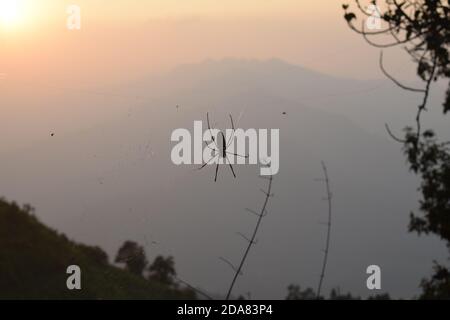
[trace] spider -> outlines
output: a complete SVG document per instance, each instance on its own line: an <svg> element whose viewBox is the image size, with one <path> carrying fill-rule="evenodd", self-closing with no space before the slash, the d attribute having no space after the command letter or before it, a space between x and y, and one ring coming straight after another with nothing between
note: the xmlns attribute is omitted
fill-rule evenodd
<svg viewBox="0 0 450 320"><path fill-rule="evenodd" d="M224 133L220 130L217 136L218 136L217 142L211 130L209 119L209 115L207 112L207 123L210 134L215 147L213 148L205 141L206 146L213 151L213 156L197 170L202 170L205 166L210 164L213 160L217 158L217 162L215 172L215 176L214 180L216 183L217 179L218 171L219 167L220 159L224 159L224 162L228 164L235 179L236 175L232 165L228 158L228 155L239 156L239 157L248 158L248 155L239 155L239 154L227 151L228 148L231 144L234 138L235 133L235 129L233 119L231 115L229 115L233 132L227 143Z"/></svg>

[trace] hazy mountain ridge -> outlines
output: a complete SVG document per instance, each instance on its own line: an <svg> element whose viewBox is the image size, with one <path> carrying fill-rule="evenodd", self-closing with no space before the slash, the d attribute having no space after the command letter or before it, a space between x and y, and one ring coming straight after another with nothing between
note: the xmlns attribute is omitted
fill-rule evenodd
<svg viewBox="0 0 450 320"><path fill-rule="evenodd" d="M280 172L274 180L274 196L269 205L270 215L264 220L258 243L238 283L237 292L253 291L255 298L282 297L288 284L294 282L312 286L320 264L325 231L319 222L324 220L323 186L313 181L321 175L320 161L325 160L329 167L335 204L332 244L326 287L338 286L365 295L365 267L375 261L385 268L386 290L397 296L407 296L416 290L421 277L431 269L431 260L440 255L435 239L417 239L406 232L408 213L416 207L416 181L408 174L400 148L386 136L371 134L384 123L381 109L378 121L369 128L364 125L374 119L370 109L395 93L401 108L411 108L412 98L404 98L399 90L391 87L381 98L366 99L367 89L380 90L380 82L342 81L277 61L255 62L227 60L182 67L167 75L163 80L159 77L126 87L121 95L137 98L125 103L120 98L111 109L116 110L113 118L97 126L79 124L83 129L44 137L37 143L18 153L4 154L0 170L2 194L22 202L30 202L45 214L42 219L78 240L101 245L111 254L124 239L134 239L144 244L150 239L156 239L160 245L146 247L150 253L169 253L175 256L182 277L213 292L222 292L232 273L217 257L218 252L233 261L238 259L244 244L235 232L248 232L255 220L242 209L259 206L262 199L258 190L264 182L257 179L258 167L236 166L237 179L232 178L228 168L220 168L218 182L214 184L212 167L195 172L193 167L174 166L170 161L171 131L182 127L192 130L193 120L203 120L206 129L206 112L210 112L212 121L220 128L230 127L227 113L234 115L238 128L280 128ZM302 98L315 96L333 100L332 94L361 91L335 103L332 109L320 99L313 103ZM361 106L358 117L347 116L346 112ZM69 113L62 121L71 121ZM393 278L402 273L404 278Z"/></svg>

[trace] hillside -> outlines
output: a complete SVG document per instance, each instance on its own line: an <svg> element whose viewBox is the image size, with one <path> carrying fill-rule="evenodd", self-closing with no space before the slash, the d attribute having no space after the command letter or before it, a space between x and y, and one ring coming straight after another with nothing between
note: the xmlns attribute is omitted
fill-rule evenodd
<svg viewBox="0 0 450 320"><path fill-rule="evenodd" d="M153 283L109 264L107 256L100 247L93 247L73 242L63 234L49 228L43 224L34 216L32 208L25 206L21 208L16 204L0 199L0 299L130 299L167 299L192 298L189 293L171 289L157 283ZM82 273L82 289L70 291L66 287L66 267L73 264L80 266Z"/></svg>

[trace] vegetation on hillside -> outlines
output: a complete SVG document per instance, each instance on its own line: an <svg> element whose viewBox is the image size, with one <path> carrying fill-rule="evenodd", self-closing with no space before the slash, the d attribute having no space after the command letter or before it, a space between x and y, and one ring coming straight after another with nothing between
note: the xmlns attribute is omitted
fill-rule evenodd
<svg viewBox="0 0 450 320"><path fill-rule="evenodd" d="M22 207L0 198L0 299L170 299L195 298L195 294L190 290L145 278L114 266L109 263L107 254L100 248L77 243L68 239L65 235L49 228L40 222L34 214L33 208L27 205ZM69 265L78 265L81 269L81 290L69 290L66 285L66 280L70 275L66 271Z"/></svg>

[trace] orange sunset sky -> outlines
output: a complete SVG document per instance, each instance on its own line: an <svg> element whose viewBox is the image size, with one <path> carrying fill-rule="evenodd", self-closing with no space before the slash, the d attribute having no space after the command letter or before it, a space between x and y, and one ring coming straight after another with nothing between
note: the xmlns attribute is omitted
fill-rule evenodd
<svg viewBox="0 0 450 320"><path fill-rule="evenodd" d="M31 79L42 78L87 84L119 83L144 76L149 73L169 69L179 64L200 62L206 59L240 58L249 59L263 59L278 58L332 75L367 79L382 78L376 63L378 52L349 30L343 18L342 0L313 1L309 0L229 0L225 1L199 0L83 0L72 1L51 0L0 0L0 73L6 74L11 79L24 77ZM71 3L81 7L81 31L70 31L66 29L67 8ZM403 56L393 52L388 60L393 71L400 76L407 77L414 75L414 70L409 70Z"/></svg>

